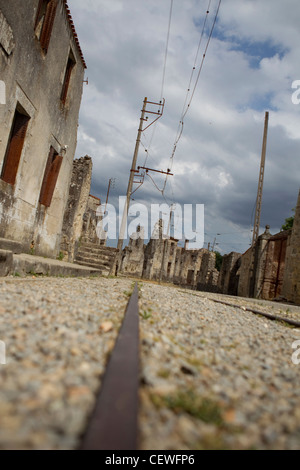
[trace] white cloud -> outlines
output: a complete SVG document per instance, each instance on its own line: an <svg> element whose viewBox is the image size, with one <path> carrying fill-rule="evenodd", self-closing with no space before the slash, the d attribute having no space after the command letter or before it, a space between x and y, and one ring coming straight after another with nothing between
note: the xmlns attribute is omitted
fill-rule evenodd
<svg viewBox="0 0 300 470"><path fill-rule="evenodd" d="M167 197L171 199L173 186L175 200L181 203L205 203L209 237L213 238L215 233L232 233L219 236L220 249L243 251L249 246L249 229L257 188L265 111L270 110L270 120L262 218L262 227L268 223L277 231L296 203L300 177L299 153L300 135L300 106L292 104L292 82L300 78L299 62L300 34L298 23L300 4L295 0L242 0L227 0L222 3L218 24L207 55L190 111L186 117L183 136L178 145L173 167L172 187L168 184ZM114 175L117 179L117 185L111 199L125 193L134 149L142 103L145 96L154 101L160 98L162 76L170 2L153 0L89 0L85 2L70 0L70 7L88 66L89 86L84 88L77 157L89 153L94 161L93 191L100 197L105 197L108 179ZM174 5L164 92L166 103L165 113L154 134L148 163L149 167L167 170L170 165L170 157L191 72L207 4L198 0L174 1ZM162 202L161 196L149 179L135 197L137 201ZM143 144L148 146L153 132L150 128L143 137ZM153 176L159 187L163 188L164 178ZM210 25L217 4L214 0L209 18ZM141 146L139 162L144 163L145 153Z"/></svg>

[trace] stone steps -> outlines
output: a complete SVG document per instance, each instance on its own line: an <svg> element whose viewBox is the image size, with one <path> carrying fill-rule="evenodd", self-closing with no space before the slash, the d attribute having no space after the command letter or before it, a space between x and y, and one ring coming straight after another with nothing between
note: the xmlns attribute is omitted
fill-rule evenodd
<svg viewBox="0 0 300 470"><path fill-rule="evenodd" d="M89 266L101 270L103 274L109 274L113 266L115 259L116 254L118 250L114 248L100 246L89 243L83 242L79 248L74 262L84 266Z"/></svg>
<svg viewBox="0 0 300 470"><path fill-rule="evenodd" d="M98 262L105 261L110 262L111 260L115 258L115 256L109 256L108 254L94 253L90 251L86 250L81 250L77 252L76 259L81 258L92 259L90 260L96 261L100 261Z"/></svg>
<svg viewBox="0 0 300 470"><path fill-rule="evenodd" d="M14 254L20 254L23 252L23 248L21 243L12 240L1 238L0 239L0 249L3 250L10 251Z"/></svg>
<svg viewBox="0 0 300 470"><path fill-rule="evenodd" d="M118 249L117 248L102 246L104 245L99 245L88 242L81 241L81 247L92 249L98 251L106 251L112 253L117 253L118 251Z"/></svg>
<svg viewBox="0 0 300 470"><path fill-rule="evenodd" d="M91 254L94 256L98 256L115 257L116 253L115 252L111 252L107 250L91 248L83 246L81 246L80 248L79 246L77 253L87 254Z"/></svg>
<svg viewBox="0 0 300 470"><path fill-rule="evenodd" d="M79 254L76 258L76 263L84 263L88 265L95 265L107 268L109 268L111 264L108 260L95 259L92 257L87 257L80 255Z"/></svg>
<svg viewBox="0 0 300 470"><path fill-rule="evenodd" d="M102 275L108 275L110 272L110 268L99 263L94 263L90 261L78 260L76 260L76 263L81 266L88 267L99 270L101 271Z"/></svg>

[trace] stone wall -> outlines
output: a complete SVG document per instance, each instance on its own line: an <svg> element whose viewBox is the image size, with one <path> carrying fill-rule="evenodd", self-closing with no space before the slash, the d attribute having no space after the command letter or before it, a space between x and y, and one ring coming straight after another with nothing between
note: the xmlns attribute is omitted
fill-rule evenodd
<svg viewBox="0 0 300 470"><path fill-rule="evenodd" d="M145 249L144 238L144 228L138 227L137 231L131 239L130 237L129 245L123 250L122 257L121 271L123 274L130 275L136 277L141 278L143 274L144 264L144 253Z"/></svg>
<svg viewBox="0 0 300 470"><path fill-rule="evenodd" d="M144 231L140 227L137 233L133 234L128 246L123 250L122 259L121 272L124 274L151 280L168 282L195 289L201 285L201 290L216 291L217 282L219 274L215 268L215 254L203 249L199 250L187 250L187 243L185 248L178 247L178 240L163 235L163 220L158 220L151 238L147 245L144 244Z"/></svg>
<svg viewBox="0 0 300 470"><path fill-rule="evenodd" d="M248 297L249 295L250 272L250 265L252 257L252 248L249 248L241 257L241 262L240 267L237 273L238 277L239 275L238 293L237 295L241 297Z"/></svg>
<svg viewBox="0 0 300 470"><path fill-rule="evenodd" d="M164 242L163 233L163 222L161 219L156 225L153 233L151 238L149 242L145 248L144 256L143 277L150 280L160 280L160 276L165 246Z"/></svg>
<svg viewBox="0 0 300 470"><path fill-rule="evenodd" d="M1 79L5 84L6 104L0 106L0 237L21 242L23 251L28 252L32 245L36 254L54 257L58 254L64 212L66 206L77 140L78 117L81 101L85 66L77 39L72 30L71 17L66 8L66 1L59 0L47 51L43 50L35 28L39 0L0 0L0 61ZM56 166L58 177L55 184L50 206L40 202L40 198L43 180L47 174L51 148L57 153L60 169ZM13 167L12 158L8 161L7 154L16 116L28 120L23 144L12 154L18 154ZM61 99L70 53L74 60L67 96L63 103ZM7 167L16 168L18 173L12 178L6 178Z"/></svg>
<svg viewBox="0 0 300 470"><path fill-rule="evenodd" d="M181 251L177 254L179 258L180 265L180 269L178 274L175 279L175 283L183 286L187 286L191 288L196 288L197 284L197 278L201 265L202 261L202 257L205 251L206 250L195 250L181 249Z"/></svg>
<svg viewBox="0 0 300 470"><path fill-rule="evenodd" d="M89 195L86 210L83 216L83 221L82 228L81 239L88 243L102 246L106 246L106 238L99 238L98 234L105 235L102 222L103 218L101 200L95 196Z"/></svg>
<svg viewBox="0 0 300 470"><path fill-rule="evenodd" d="M267 300L272 300L281 296L282 292L283 279L285 270L285 264L287 247L291 233L289 230L278 234L272 237L268 240L267 249L264 265L264 271L260 282L257 286L256 295L257 298L261 298Z"/></svg>
<svg viewBox="0 0 300 470"><path fill-rule="evenodd" d="M156 236L144 246L144 240L132 241L124 251L123 258L123 272L148 279L165 281L199 290L239 296L261 298L267 300L283 297L289 301L300 304L300 192L298 201L293 230L271 235L268 225L265 232L259 237L255 246L242 255L234 252L224 256L220 274L215 268L216 255L208 250L188 250L177 246L178 241L172 238L168 239L163 236L163 221L158 222L156 229Z"/></svg>
<svg viewBox="0 0 300 470"><path fill-rule="evenodd" d="M86 156L73 161L73 168L68 200L66 210L64 216L60 249L69 262L74 262L75 252L81 237L83 228L84 218L88 208L89 196L90 192L92 169L92 161L90 157Z"/></svg>
<svg viewBox="0 0 300 470"><path fill-rule="evenodd" d="M284 276L283 284L282 295L287 301L300 305L300 190L297 204L293 229L292 230L291 236L287 246L287 251L286 266Z"/></svg>
<svg viewBox="0 0 300 470"><path fill-rule="evenodd" d="M201 291L212 292L218 292L218 285L219 273L215 267L216 263L216 254L207 250L202 250L202 259L200 269L197 276L197 290Z"/></svg>
<svg viewBox="0 0 300 470"><path fill-rule="evenodd" d="M284 274L288 268L286 266L286 261L289 256L287 248L290 242L291 231L281 232L275 235L270 234L269 226L266 226L265 232L259 237L257 242L254 247L249 249L246 253L242 255L241 260L240 267L237 273L239 278L238 283L238 296L260 298L266 300L271 300L278 298L282 295L282 289Z"/></svg>
<svg viewBox="0 0 300 470"><path fill-rule="evenodd" d="M239 253L233 252L227 255L224 255L221 270L219 277L218 284L218 288L219 292L224 294L231 295L237 295L238 291L238 286L239 280L238 271L241 265L241 254Z"/></svg>
<svg viewBox="0 0 300 470"><path fill-rule="evenodd" d="M272 237L270 231L270 227L271 226L267 225L264 233L259 237L254 250L254 258L253 271L250 266L249 297L253 298L257 298L261 295L264 278L266 267L268 252L268 247L269 241Z"/></svg>

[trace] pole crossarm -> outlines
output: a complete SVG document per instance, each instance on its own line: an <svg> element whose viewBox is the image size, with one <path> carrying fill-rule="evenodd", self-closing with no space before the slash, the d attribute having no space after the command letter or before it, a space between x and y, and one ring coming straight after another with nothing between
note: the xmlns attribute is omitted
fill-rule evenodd
<svg viewBox="0 0 300 470"><path fill-rule="evenodd" d="M151 169L146 167L138 167L138 170L142 169L146 171L147 174L150 171L163 174L171 176L173 176L175 175L169 172L172 170L168 169L167 172L160 170Z"/></svg>
<svg viewBox="0 0 300 470"><path fill-rule="evenodd" d="M152 121L149 125L144 128L142 132L146 131L149 127L150 127L162 117L163 115L165 104L165 99L163 99L163 101L159 103L146 101L146 104L156 105L161 107L162 108L157 111L159 112L156 112L148 110L145 109L145 115L147 114L151 114L159 116L158 117ZM144 116L142 116L141 121L145 121L148 122L148 117L144 118Z"/></svg>

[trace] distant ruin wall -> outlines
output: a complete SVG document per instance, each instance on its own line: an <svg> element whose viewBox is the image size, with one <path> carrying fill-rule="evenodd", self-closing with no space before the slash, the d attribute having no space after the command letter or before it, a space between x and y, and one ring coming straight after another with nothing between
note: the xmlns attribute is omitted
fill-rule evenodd
<svg viewBox="0 0 300 470"><path fill-rule="evenodd" d="M239 253L233 252L224 256L223 259L221 270L218 283L218 288L220 293L231 295L237 295L238 291L238 286L239 280L238 271L241 265L241 254Z"/></svg>
<svg viewBox="0 0 300 470"><path fill-rule="evenodd" d="M200 269L197 276L197 290L201 291L212 292L218 292L218 285L219 273L215 267L216 265L216 254L207 250L202 250L202 259Z"/></svg>
<svg viewBox="0 0 300 470"><path fill-rule="evenodd" d="M283 282L282 295L285 299L296 304L300 305L300 190L297 204L293 229L287 248L287 253L285 270Z"/></svg>
<svg viewBox="0 0 300 470"><path fill-rule="evenodd" d="M248 297L249 293L249 285L250 269L250 265L252 254L252 248L251 248L241 256L241 264L237 274L239 277L238 292L238 296L243 297Z"/></svg>
<svg viewBox="0 0 300 470"><path fill-rule="evenodd" d="M99 198L89 195L88 200L87 207L85 212L83 216L83 222L82 229L81 238L84 242L96 245L106 246L106 239L99 239L97 232L102 227L102 223L103 215L99 209L101 205L101 201Z"/></svg>
<svg viewBox="0 0 300 470"><path fill-rule="evenodd" d="M286 231L278 234L268 240L264 267L264 271L261 278L261 283L257 287L257 297L267 300L272 300L281 296L282 292L283 279L285 270L285 264L287 247L290 237L290 231Z"/></svg>
<svg viewBox="0 0 300 470"><path fill-rule="evenodd" d="M69 195L66 210L64 216L61 243L61 250L67 258L69 262L73 262L74 260L76 249L82 235L83 221L83 217L87 209L90 191L92 170L92 161L90 157L86 156L73 161L73 166L72 177L69 191Z"/></svg>
<svg viewBox="0 0 300 470"><path fill-rule="evenodd" d="M216 255L204 249L196 250L189 250L185 248L178 247L178 240L172 238L168 238L163 235L163 222L161 219L156 225L151 239L146 246L144 243L144 233L143 229L139 227L137 233L133 234L133 238L130 239L129 244L123 251L122 258L121 272L126 275L157 281L161 280L185 287L204 290L216 293L219 273L215 268L216 260Z"/></svg>
<svg viewBox="0 0 300 470"><path fill-rule="evenodd" d="M129 244L123 251L122 258L121 271L123 274L130 275L136 277L141 278L143 274L144 262L144 251L146 247L144 244L144 229L138 226L137 239L130 238Z"/></svg>

